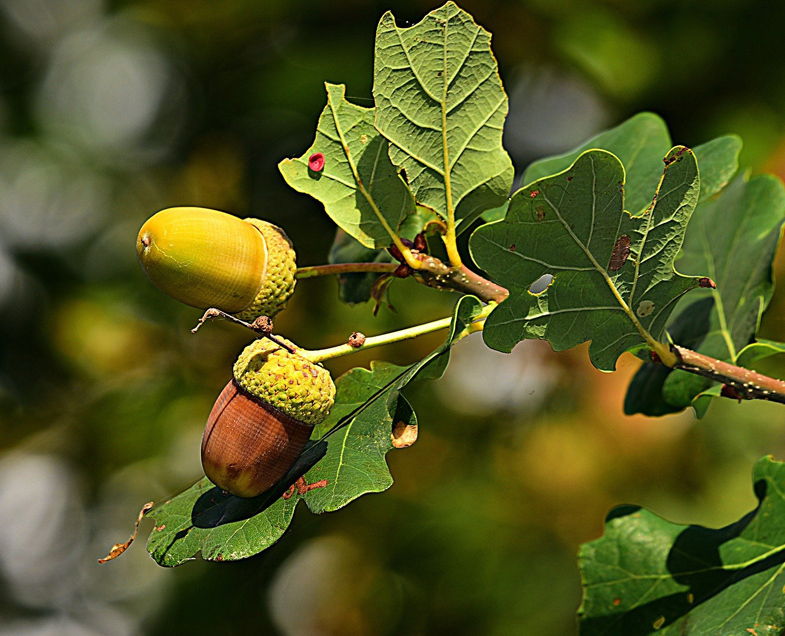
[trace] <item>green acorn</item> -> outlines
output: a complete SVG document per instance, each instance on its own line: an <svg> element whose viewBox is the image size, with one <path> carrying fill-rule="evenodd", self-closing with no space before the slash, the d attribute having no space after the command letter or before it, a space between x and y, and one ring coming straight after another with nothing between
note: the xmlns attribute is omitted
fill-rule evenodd
<svg viewBox="0 0 785 636"><path fill-rule="evenodd" d="M217 486L239 497L254 497L268 490L286 474L302 452L315 426L326 418L334 402L335 386L328 371L298 354L294 345L287 340L279 339L296 351L292 353L270 340L263 338L252 343L241 353L233 368L233 378L219 396L208 418L202 442L202 463L206 475Z"/></svg>
<svg viewBox="0 0 785 636"><path fill-rule="evenodd" d="M189 305L203 309L214 307L248 321L262 315L273 316L284 308L295 287L296 257L290 241L282 229L259 219L241 219L219 211L195 207L177 207L163 210L154 215L142 227L137 238L137 252L141 265L152 282L167 294Z"/></svg>

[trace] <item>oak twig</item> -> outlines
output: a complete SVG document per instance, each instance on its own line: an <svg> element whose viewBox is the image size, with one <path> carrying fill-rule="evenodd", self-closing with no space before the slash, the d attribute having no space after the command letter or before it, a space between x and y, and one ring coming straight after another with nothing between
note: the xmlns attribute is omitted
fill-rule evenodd
<svg viewBox="0 0 785 636"><path fill-rule="evenodd" d="M242 326L270 340L290 353L296 353L295 350L277 337L272 335L273 323L269 317L265 316L259 316L251 323L240 319L230 314L216 308L211 308L206 310L202 317L200 318L195 327L191 329L191 333L196 333L205 322L221 318Z"/></svg>
<svg viewBox="0 0 785 636"><path fill-rule="evenodd" d="M718 360L676 345L671 345L671 351L679 358L673 368L679 369L702 376L721 383L732 388L741 399L761 399L785 404L785 382L761 374L723 361Z"/></svg>

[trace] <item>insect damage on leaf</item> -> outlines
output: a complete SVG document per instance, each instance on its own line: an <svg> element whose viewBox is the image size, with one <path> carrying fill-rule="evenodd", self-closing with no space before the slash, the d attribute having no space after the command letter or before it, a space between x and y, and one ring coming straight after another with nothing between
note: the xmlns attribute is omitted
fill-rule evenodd
<svg viewBox="0 0 785 636"><path fill-rule="evenodd" d="M618 271L624 264L629 256L630 252L631 239L628 235L623 235L618 239L614 245L608 267L609 271Z"/></svg>

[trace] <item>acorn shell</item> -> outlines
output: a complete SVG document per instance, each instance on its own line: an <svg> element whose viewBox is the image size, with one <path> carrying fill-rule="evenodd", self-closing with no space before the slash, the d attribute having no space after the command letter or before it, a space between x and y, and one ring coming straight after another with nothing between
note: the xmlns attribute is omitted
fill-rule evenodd
<svg viewBox="0 0 785 636"><path fill-rule="evenodd" d="M306 424L285 414L243 390L233 379L228 383L219 396L208 418L202 441L202 463L206 475L214 484L236 496L246 498L257 496L275 485L287 472L301 454L313 430L313 425Z"/></svg>
<svg viewBox="0 0 785 636"><path fill-rule="evenodd" d="M295 287L296 255L291 243L283 230L272 224L258 219L241 219L219 211L195 207L178 207L159 211L142 226L137 239L137 254L141 265L152 282L164 292L186 304L203 309L214 307L251 322L260 315L273 316L285 307Z"/></svg>
<svg viewBox="0 0 785 636"><path fill-rule="evenodd" d="M149 219L141 228L137 241L137 252L141 265L152 282L169 295L186 304L203 309L215 307L232 314L247 308L259 293L266 273L267 247L264 238L255 226L231 215L219 211L195 207L179 207L162 210Z"/></svg>

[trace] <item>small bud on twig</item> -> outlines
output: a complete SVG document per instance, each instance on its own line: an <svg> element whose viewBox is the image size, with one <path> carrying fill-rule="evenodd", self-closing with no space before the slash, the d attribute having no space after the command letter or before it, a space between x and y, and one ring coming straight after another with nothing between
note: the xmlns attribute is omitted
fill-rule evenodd
<svg viewBox="0 0 785 636"><path fill-rule="evenodd" d="M354 348L358 348L362 347L365 343L366 337L364 334L355 331L351 335L348 341L348 345Z"/></svg>
<svg viewBox="0 0 785 636"><path fill-rule="evenodd" d="M403 263L394 270L393 275L395 277L402 278L406 278L410 276L414 273L413 269L404 263Z"/></svg>

